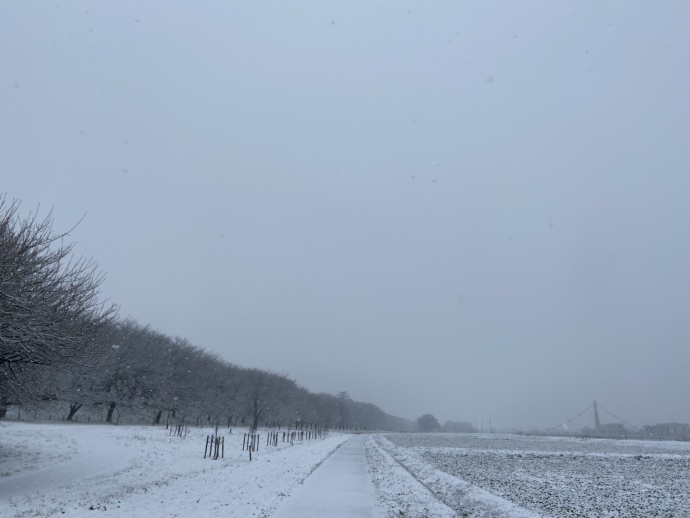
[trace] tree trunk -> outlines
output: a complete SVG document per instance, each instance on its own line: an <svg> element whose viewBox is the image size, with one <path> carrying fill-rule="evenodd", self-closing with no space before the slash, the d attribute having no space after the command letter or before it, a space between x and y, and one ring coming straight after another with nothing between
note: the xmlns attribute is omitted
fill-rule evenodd
<svg viewBox="0 0 690 518"><path fill-rule="evenodd" d="M113 413L116 407L116 403L115 402L111 402L107 413L106 422L112 423L112 419Z"/></svg>
<svg viewBox="0 0 690 518"><path fill-rule="evenodd" d="M255 414L255 415L252 416L252 420L251 429L254 434L258 428L259 420L259 416Z"/></svg>
<svg viewBox="0 0 690 518"><path fill-rule="evenodd" d="M155 419L154 424L160 424L160 422L162 414L162 410L159 410L156 415Z"/></svg>
<svg viewBox="0 0 690 518"><path fill-rule="evenodd" d="M82 406L82 403L74 402L75 403L70 403L70 409L67 418L68 421L72 421L72 419L74 416Z"/></svg>

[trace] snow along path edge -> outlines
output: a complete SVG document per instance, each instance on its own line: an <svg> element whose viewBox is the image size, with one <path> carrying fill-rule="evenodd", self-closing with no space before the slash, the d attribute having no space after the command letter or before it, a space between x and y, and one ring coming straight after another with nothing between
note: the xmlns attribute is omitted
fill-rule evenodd
<svg viewBox="0 0 690 518"><path fill-rule="evenodd" d="M367 441L365 452L369 468L376 491L376 499L383 514L388 518L426 518L430 516L437 518L456 518L457 514L442 502L420 481L403 465L389 454L373 436Z"/></svg>
<svg viewBox="0 0 690 518"><path fill-rule="evenodd" d="M376 437L377 445L405 469L409 474L447 506L461 517L510 518L538 518L543 516L535 512L518 506L512 502L437 469L424 461L415 449L399 447L395 445L384 436Z"/></svg>

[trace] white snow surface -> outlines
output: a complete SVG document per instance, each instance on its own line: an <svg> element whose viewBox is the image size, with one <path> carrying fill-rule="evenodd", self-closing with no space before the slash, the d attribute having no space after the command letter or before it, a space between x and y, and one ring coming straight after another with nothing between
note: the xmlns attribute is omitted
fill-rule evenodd
<svg viewBox="0 0 690 518"><path fill-rule="evenodd" d="M637 441L575 441L509 436L396 434L356 436L332 433L324 439L265 446L265 430L251 462L242 447L244 430L225 431L225 459L203 459L205 440L211 429L189 429L186 439L169 435L164 427L4 422L0 427L0 517L92 516L102 513L118 517L210 517L221 516L295 518L340 516L415 518L487 517L510 518L589 516L622 517L646 516L690 517L690 444Z"/></svg>
<svg viewBox="0 0 690 518"><path fill-rule="evenodd" d="M371 457L368 453L374 445L372 436L332 433L324 439L290 443L279 442L277 447L265 445L265 431L261 432L260 445L251 462L242 447L245 430L225 431L225 457L214 461L203 457L206 438L214 430L189 428L187 438L170 436L165 427L5 422L0 425L0 518L72 516L92 516L102 513L117 517L211 517L220 516L292 518L346 516L401 518L403 508L405 517L455 516L402 468L385 457ZM381 485L399 490L387 493L380 490ZM428 512L444 508L444 513Z"/></svg>
<svg viewBox="0 0 690 518"><path fill-rule="evenodd" d="M279 507L273 518L320 518L326 516L335 516L343 518L379 518L383 516L376 507L375 492L368 470L364 447L368 437L360 435L347 441L308 478L301 487L297 488L292 496Z"/></svg>
<svg viewBox="0 0 690 518"><path fill-rule="evenodd" d="M385 437L377 437L375 440L377 449L383 454L388 456L405 470L420 484L424 486L433 497L428 500L430 506L433 498L437 499L435 507L429 507L429 513L415 516L465 516L513 518L538 518L539 514L519 506L508 500L442 471L432 464L425 461L414 448L398 447ZM409 501L403 501L398 497L398 505L403 504L411 507L416 514L419 503L409 500L409 496L405 495L404 499ZM428 437L423 434L402 437L413 442L415 437ZM443 506L443 512L438 511L438 506ZM393 440L398 439L396 435L390 435ZM401 516L407 516L404 510Z"/></svg>
<svg viewBox="0 0 690 518"><path fill-rule="evenodd" d="M157 518L162 517L219 516L266 517L334 451L352 436L333 433L326 438L289 444L280 442L277 447L265 446L265 435L261 433L259 449L249 462L247 451L242 451L243 429L225 435L225 459L203 459L206 436L214 431L210 429L190 429L186 438L172 436L162 427L4 423L0 431L0 517L47 516L93 516L95 511L106 512L113 516Z"/></svg>
<svg viewBox="0 0 690 518"><path fill-rule="evenodd" d="M576 517L643 518L651 517L690 518L690 443L668 441L658 442L653 441L529 437L506 434L405 434L391 434L377 439L383 447L460 516L505 517Z"/></svg>

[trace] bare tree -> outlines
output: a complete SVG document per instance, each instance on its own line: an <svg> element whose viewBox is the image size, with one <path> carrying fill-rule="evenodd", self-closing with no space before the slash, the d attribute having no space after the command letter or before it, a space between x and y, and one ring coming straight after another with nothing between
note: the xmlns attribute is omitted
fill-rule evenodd
<svg viewBox="0 0 690 518"><path fill-rule="evenodd" d="M279 377L278 375L257 369L246 369L246 374L243 397L245 417L248 419L250 428L255 431L259 425L273 409L273 404L276 400L275 379Z"/></svg>
<svg viewBox="0 0 690 518"><path fill-rule="evenodd" d="M349 395L346 391L341 391L336 395L337 400L335 421L336 427L342 429L351 427L350 414L350 408L352 404L352 401Z"/></svg>
<svg viewBox="0 0 690 518"><path fill-rule="evenodd" d="M233 417L239 412L240 401L242 390L242 384L246 374L244 370L224 361L217 356L205 352L200 358L199 369L197 373L197 392L199 392L195 405L197 414L202 421L215 427L217 436L220 426L231 426Z"/></svg>
<svg viewBox="0 0 690 518"><path fill-rule="evenodd" d="M141 325L132 320L117 323L111 336L112 343L109 351L101 365L98 377L98 384L93 387L93 392L98 394L98 403L107 404L108 408L105 422L112 422L116 411L118 416L116 424L123 412L141 411L147 409L155 401L163 385L167 340L166 336L154 331L150 327Z"/></svg>
<svg viewBox="0 0 690 518"><path fill-rule="evenodd" d="M33 382L36 366L69 370L77 366L94 363L100 350L98 336L101 329L115 320L117 309L115 305L107 305L98 298L100 286L104 279L95 262L73 256L73 244L65 243L68 233L54 234L51 212L42 220L33 212L26 219L18 215L19 202L8 203L5 196L0 196L0 398L22 401L40 397L41 387Z"/></svg>
<svg viewBox="0 0 690 518"><path fill-rule="evenodd" d="M165 417L166 428L172 419L176 422L182 422L190 411L190 407L197 401L197 392L194 388L199 384L199 380L204 379L205 373L199 368L200 358L203 354L202 350L192 345L185 339L177 337L169 340L166 350L166 356L159 367L162 372L162 378L156 399L157 410L153 420L155 424L160 423L163 413L167 413Z"/></svg>

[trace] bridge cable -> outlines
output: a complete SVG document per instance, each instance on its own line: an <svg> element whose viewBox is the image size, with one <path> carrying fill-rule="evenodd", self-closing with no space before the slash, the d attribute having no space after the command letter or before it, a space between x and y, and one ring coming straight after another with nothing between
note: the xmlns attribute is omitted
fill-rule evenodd
<svg viewBox="0 0 690 518"><path fill-rule="evenodd" d="M540 433L547 432L558 428L568 424L574 420L581 416L593 407L593 404L590 404L588 407L575 416L568 420L562 423L547 429L539 430Z"/></svg>
<svg viewBox="0 0 690 518"><path fill-rule="evenodd" d="M617 419L626 425L630 426L630 427L642 430L642 428L638 426L632 424L617 416L603 407L599 404L598 407L603 410L608 414Z"/></svg>

